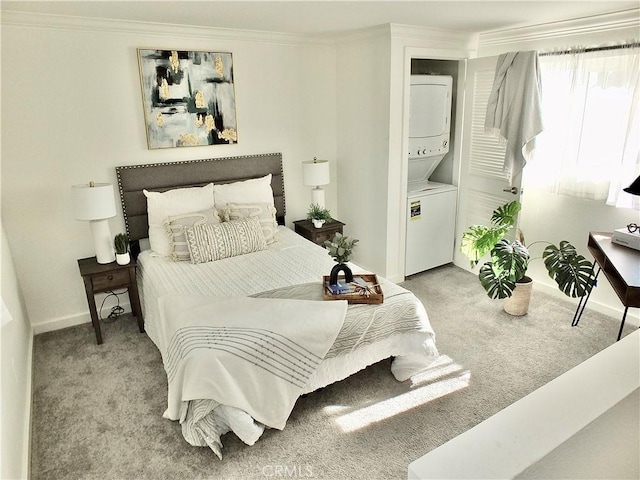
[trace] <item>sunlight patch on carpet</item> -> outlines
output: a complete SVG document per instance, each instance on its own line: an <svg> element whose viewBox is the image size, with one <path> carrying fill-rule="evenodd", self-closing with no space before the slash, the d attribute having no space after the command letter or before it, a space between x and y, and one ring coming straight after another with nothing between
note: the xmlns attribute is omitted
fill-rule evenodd
<svg viewBox="0 0 640 480"><path fill-rule="evenodd" d="M463 367L456 363L448 355L441 354L430 366L428 369L414 375L410 378L412 387L414 387L433 382L463 370Z"/></svg>
<svg viewBox="0 0 640 480"><path fill-rule="evenodd" d="M334 422L346 433L353 432L372 424L394 416L464 388L468 387L471 374L470 371L465 371L456 376L440 380L436 382L421 386L398 396L385 400L376 403L335 418Z"/></svg>

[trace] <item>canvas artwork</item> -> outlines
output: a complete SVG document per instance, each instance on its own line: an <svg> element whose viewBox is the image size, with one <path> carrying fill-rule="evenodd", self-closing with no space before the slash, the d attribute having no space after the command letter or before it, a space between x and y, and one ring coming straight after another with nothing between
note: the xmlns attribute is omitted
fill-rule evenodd
<svg viewBox="0 0 640 480"><path fill-rule="evenodd" d="M232 53L168 50L138 49L138 56L148 145L150 149L237 143L236 114L233 75Z"/></svg>

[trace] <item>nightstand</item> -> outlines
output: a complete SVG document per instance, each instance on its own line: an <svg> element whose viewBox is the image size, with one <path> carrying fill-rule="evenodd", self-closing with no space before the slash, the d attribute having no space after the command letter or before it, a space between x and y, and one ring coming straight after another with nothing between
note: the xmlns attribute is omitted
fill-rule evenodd
<svg viewBox="0 0 640 480"><path fill-rule="evenodd" d="M307 220L302 220L294 221L295 232L307 239L317 244L322 246L325 240L330 240L336 232L343 233L343 228L345 224L339 221L334 219L330 222L326 222L321 228L315 228L311 220L305 219Z"/></svg>
<svg viewBox="0 0 640 480"><path fill-rule="evenodd" d="M132 259L128 265L119 265L115 262L107 264L98 264L95 257L88 257L90 258L79 259L78 264L84 283L93 326L95 331L97 344L103 343L99 318L96 307L94 294L109 291L120 288L127 288L133 313L137 318L139 328L140 332L144 332L144 321L142 315L136 279L136 261Z"/></svg>

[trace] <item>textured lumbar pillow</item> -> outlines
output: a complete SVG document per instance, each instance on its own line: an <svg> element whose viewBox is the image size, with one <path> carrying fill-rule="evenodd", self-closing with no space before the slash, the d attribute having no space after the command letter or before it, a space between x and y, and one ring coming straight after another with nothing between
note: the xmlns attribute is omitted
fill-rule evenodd
<svg viewBox="0 0 640 480"><path fill-rule="evenodd" d="M203 263L263 250L266 248L266 242L258 217L251 217L245 219L214 224L205 224L192 227L185 227L187 245L191 259L191 263Z"/></svg>

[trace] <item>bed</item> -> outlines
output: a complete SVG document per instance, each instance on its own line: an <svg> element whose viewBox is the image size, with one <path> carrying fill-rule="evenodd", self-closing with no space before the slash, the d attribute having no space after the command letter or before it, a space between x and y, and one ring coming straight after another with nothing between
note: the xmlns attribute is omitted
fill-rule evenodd
<svg viewBox="0 0 640 480"><path fill-rule="evenodd" d="M222 459L222 436L231 430L248 445L254 444L266 428L282 428L298 397L345 378L378 361L393 357L391 372L401 382L430 365L438 354L432 329L423 305L410 291L379 277L385 301L380 305L358 304L349 305L344 301L323 301L321 280L335 264L325 249L292 232L285 224L285 194L281 155L277 153L180 162L116 167L116 171L126 228L138 263L138 278L145 330L162 355L168 383L168 405L164 417L181 422L184 439L192 445L208 446ZM355 264L349 264L354 273L365 271Z"/></svg>

